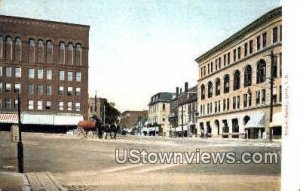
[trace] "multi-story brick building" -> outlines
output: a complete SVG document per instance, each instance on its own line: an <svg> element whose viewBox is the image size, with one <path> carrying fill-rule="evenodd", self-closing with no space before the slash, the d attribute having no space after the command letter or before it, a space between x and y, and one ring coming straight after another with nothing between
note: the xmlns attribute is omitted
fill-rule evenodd
<svg viewBox="0 0 300 191"><path fill-rule="evenodd" d="M0 109L1 113L16 113L18 103L17 98L18 93L20 93L21 107L23 122L25 124L62 125L74 124L83 117L87 119L88 111L88 61L89 39L89 26L57 22L14 17L0 15Z"/></svg>
<svg viewBox="0 0 300 191"><path fill-rule="evenodd" d="M280 134L281 130L280 124L281 108L281 102L282 98L281 91L282 64L281 60L282 34L282 10L281 7L273 10L265 14L213 48L196 59L199 67L198 94L198 109L200 113L197 124L200 131L199 132L203 131L212 136L234 137L234 138L247 136L251 138L268 137L270 126L274 126L273 134ZM273 108L272 123L270 123L271 93L270 82L274 78L273 93Z"/></svg>

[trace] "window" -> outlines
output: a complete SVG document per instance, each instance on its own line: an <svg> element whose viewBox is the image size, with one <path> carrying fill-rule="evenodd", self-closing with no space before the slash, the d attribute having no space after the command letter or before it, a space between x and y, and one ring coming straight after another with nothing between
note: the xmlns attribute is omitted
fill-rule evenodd
<svg viewBox="0 0 300 191"><path fill-rule="evenodd" d="M59 60L60 62L59 63L63 65L65 64L65 44L62 42L60 42L59 47L60 47L59 50Z"/></svg>
<svg viewBox="0 0 300 191"><path fill-rule="evenodd" d="M237 104L236 108L239 109L240 107L240 96L237 96L236 104Z"/></svg>
<svg viewBox="0 0 300 191"><path fill-rule="evenodd" d="M260 91L258 91L260 90L256 91L256 105L259 105L260 103Z"/></svg>
<svg viewBox="0 0 300 191"><path fill-rule="evenodd" d="M43 63L44 61L44 45L43 40L38 40L37 45L38 43L37 55L37 59L38 63Z"/></svg>
<svg viewBox="0 0 300 191"><path fill-rule="evenodd" d="M37 88L38 86L38 93L39 95L43 94L43 85L39 84L38 84Z"/></svg>
<svg viewBox="0 0 300 191"><path fill-rule="evenodd" d="M21 61L22 49L22 45L21 40L18 36L15 40L15 60L20 61Z"/></svg>
<svg viewBox="0 0 300 191"><path fill-rule="evenodd" d="M73 53L74 51L73 44L69 43L71 44L68 44L67 59L68 65L73 65L73 61L74 57Z"/></svg>
<svg viewBox="0 0 300 191"><path fill-rule="evenodd" d="M233 59L235 63L236 60L236 49L234 49L233 52Z"/></svg>
<svg viewBox="0 0 300 191"><path fill-rule="evenodd" d="M205 87L203 83L201 86L201 100L204 100L205 98Z"/></svg>
<svg viewBox="0 0 300 191"><path fill-rule="evenodd" d="M7 37L6 40L6 46L5 50L6 54L6 60L8 61L12 60L12 41L11 37Z"/></svg>
<svg viewBox="0 0 300 191"><path fill-rule="evenodd" d="M230 108L230 101L228 97L227 100L227 112Z"/></svg>
<svg viewBox="0 0 300 191"><path fill-rule="evenodd" d="M42 110L43 108L43 101L37 101L37 108L38 110Z"/></svg>
<svg viewBox="0 0 300 191"><path fill-rule="evenodd" d="M229 86L230 80L229 76L227 73L224 77L224 93L228 93L230 88Z"/></svg>
<svg viewBox="0 0 300 191"><path fill-rule="evenodd" d="M33 110L34 108L34 101L33 100L29 100L28 103L28 108L29 110Z"/></svg>
<svg viewBox="0 0 300 191"><path fill-rule="evenodd" d="M220 95L220 78L217 78L215 84L215 94L216 96Z"/></svg>
<svg viewBox="0 0 300 191"><path fill-rule="evenodd" d="M249 100L247 101L249 101L248 105L250 106L248 107L251 107L252 101L252 93L247 94L249 95Z"/></svg>
<svg viewBox="0 0 300 191"><path fill-rule="evenodd" d="M220 99L218 102L218 112L220 112Z"/></svg>
<svg viewBox="0 0 300 191"><path fill-rule="evenodd" d="M0 93L2 93L3 89L3 84L4 83L0 82ZM1 99L0 98L0 100L1 100Z"/></svg>
<svg viewBox="0 0 300 191"><path fill-rule="evenodd" d="M227 110L226 109L226 101L227 100L223 99L223 111Z"/></svg>
<svg viewBox="0 0 300 191"><path fill-rule="evenodd" d="M165 110L165 104L163 104L162 109L164 112Z"/></svg>
<svg viewBox="0 0 300 191"><path fill-rule="evenodd" d="M257 83L261 83L266 81L266 64L264 60L260 60L257 64Z"/></svg>
<svg viewBox="0 0 300 191"><path fill-rule="evenodd" d="M18 100L16 98L14 101L14 109L18 109Z"/></svg>
<svg viewBox="0 0 300 191"><path fill-rule="evenodd" d="M227 57L227 63L229 66L230 62L230 52L228 52Z"/></svg>
<svg viewBox="0 0 300 191"><path fill-rule="evenodd" d="M45 109L48 110L52 109L51 108L51 101L46 101L46 105Z"/></svg>
<svg viewBox="0 0 300 191"><path fill-rule="evenodd" d="M48 63L52 63L53 61L53 46L51 41L50 40L46 42L46 62Z"/></svg>
<svg viewBox="0 0 300 191"><path fill-rule="evenodd" d="M81 72L76 72L76 80L77 82L81 82ZM205 75L205 74L204 73L204 75Z"/></svg>
<svg viewBox="0 0 300 191"><path fill-rule="evenodd" d="M266 90L264 89L262 89L262 103L264 106L266 99Z"/></svg>
<svg viewBox="0 0 300 191"><path fill-rule="evenodd" d="M46 75L47 80L51 80L52 78L52 70L47 70L46 73L47 77Z"/></svg>
<svg viewBox="0 0 300 191"><path fill-rule="evenodd" d="M245 43L244 46L244 56L246 57L248 53L248 43Z"/></svg>
<svg viewBox="0 0 300 191"><path fill-rule="evenodd" d="M263 40L263 45L262 43L263 48L265 48L267 43L267 34L265 31L265 34L264 32L262 36Z"/></svg>
<svg viewBox="0 0 300 191"><path fill-rule="evenodd" d="M204 76L206 76L206 67L205 65L203 71L204 69Z"/></svg>
<svg viewBox="0 0 300 191"><path fill-rule="evenodd" d="M68 96L72 96L73 92L73 88L72 87L68 87L67 90L67 94Z"/></svg>
<svg viewBox="0 0 300 191"><path fill-rule="evenodd" d="M220 56L218 60L219 64L219 68L221 68L221 58Z"/></svg>
<svg viewBox="0 0 300 191"><path fill-rule="evenodd" d="M248 94L244 94L243 97L244 101L243 104L244 102L243 107L246 108L247 108L247 104L248 102L247 97L248 99Z"/></svg>
<svg viewBox="0 0 300 191"><path fill-rule="evenodd" d="M34 94L34 85L33 84L29 84L28 87L28 94Z"/></svg>
<svg viewBox="0 0 300 191"><path fill-rule="evenodd" d="M274 27L272 31L273 31L273 43L276 43L278 40L278 28L276 27Z"/></svg>
<svg viewBox="0 0 300 191"><path fill-rule="evenodd" d="M68 81L72 81L73 79L73 72L69 72L67 73L68 77Z"/></svg>
<svg viewBox="0 0 300 191"><path fill-rule="evenodd" d="M282 102L282 86L280 86L279 89L280 93L279 91L279 102Z"/></svg>
<svg viewBox="0 0 300 191"><path fill-rule="evenodd" d="M6 83L5 88L5 92L10 93L11 91L11 83Z"/></svg>
<svg viewBox="0 0 300 191"><path fill-rule="evenodd" d="M75 103L75 108L76 112L79 112L80 110L80 103Z"/></svg>
<svg viewBox="0 0 300 191"><path fill-rule="evenodd" d="M7 66L6 69L6 77L12 77L12 68Z"/></svg>
<svg viewBox="0 0 300 191"><path fill-rule="evenodd" d="M250 65L248 65L245 67L244 74L244 87L247 87L252 85L252 69Z"/></svg>
<svg viewBox="0 0 300 191"><path fill-rule="evenodd" d="M60 85L58 94L60 95L64 95L64 88L65 87L61 86Z"/></svg>
<svg viewBox="0 0 300 191"><path fill-rule="evenodd" d="M28 72L29 76L28 75L29 79L34 79L35 75L35 70L34 69L30 69L28 70L29 74Z"/></svg>
<svg viewBox="0 0 300 191"><path fill-rule="evenodd" d="M208 70L207 72L209 75L210 71L210 64L206 65L208 66Z"/></svg>
<svg viewBox="0 0 300 191"><path fill-rule="evenodd" d="M3 57L3 39L1 35L0 36L0 59L4 58ZM0 103L1 104L1 100ZM1 105L0 106L1 109Z"/></svg>
<svg viewBox="0 0 300 191"><path fill-rule="evenodd" d="M259 51L261 47L261 37L259 35L256 40L257 42L256 43L257 47L257 51Z"/></svg>
<svg viewBox="0 0 300 191"><path fill-rule="evenodd" d="M82 65L82 48L80 44L77 44L76 47L75 59L76 65Z"/></svg>
<svg viewBox="0 0 300 191"><path fill-rule="evenodd" d="M237 54L238 60L241 58L241 47L238 47L238 54L237 52L238 56Z"/></svg>
<svg viewBox="0 0 300 191"><path fill-rule="evenodd" d="M68 111L72 111L72 102L67 102L67 109Z"/></svg>
<svg viewBox="0 0 300 191"><path fill-rule="evenodd" d="M64 75L65 75L64 71L59 71L59 80L64 81Z"/></svg>
<svg viewBox="0 0 300 191"><path fill-rule="evenodd" d="M3 75L3 69L1 65L0 67L0 77L4 76Z"/></svg>
<svg viewBox="0 0 300 191"><path fill-rule="evenodd" d="M233 110L237 109L236 108L236 97L233 97Z"/></svg>
<svg viewBox="0 0 300 191"><path fill-rule="evenodd" d="M211 72L213 72L213 62L211 62Z"/></svg>
<svg viewBox="0 0 300 191"><path fill-rule="evenodd" d="M47 85L46 88L46 93L47 95L51 95L52 93L52 89L51 85Z"/></svg>
<svg viewBox="0 0 300 191"><path fill-rule="evenodd" d="M216 60L215 58L215 70L219 69L218 68L217 58Z"/></svg>
<svg viewBox="0 0 300 191"><path fill-rule="evenodd" d="M20 93L21 91L21 84L19 83L15 83L14 86L14 92L16 93Z"/></svg>
<svg viewBox="0 0 300 191"><path fill-rule="evenodd" d="M277 60L277 56L274 55L272 59L272 75L274 78L278 77L277 72L278 72L277 67L277 62L278 64Z"/></svg>
<svg viewBox="0 0 300 191"><path fill-rule="evenodd" d="M224 62L224 66L226 66L227 58L226 60L226 56L228 55L224 54L223 59L224 59L223 64Z"/></svg>
<svg viewBox="0 0 300 191"><path fill-rule="evenodd" d="M38 75L38 79L43 79L43 69L38 69L37 71Z"/></svg>
<svg viewBox="0 0 300 191"><path fill-rule="evenodd" d="M234 84L233 89L236 90L240 89L240 73L238 69L236 72L235 70L234 77Z"/></svg>
<svg viewBox="0 0 300 191"><path fill-rule="evenodd" d="M7 109L11 109L11 99L9 98L5 98L5 108Z"/></svg>
<svg viewBox="0 0 300 191"><path fill-rule="evenodd" d="M252 54L253 52L253 40L250 40L249 43L249 54Z"/></svg>
<svg viewBox="0 0 300 191"><path fill-rule="evenodd" d="M213 86L211 80L208 84L208 98L212 97L213 93Z"/></svg>
<svg viewBox="0 0 300 191"><path fill-rule="evenodd" d="M15 70L15 76L16 78L20 78L21 76L21 68L20 67L16 67Z"/></svg>
<svg viewBox="0 0 300 191"><path fill-rule="evenodd" d="M64 110L64 103L63 102L59 102L59 110L62 111Z"/></svg>
<svg viewBox="0 0 300 191"><path fill-rule="evenodd" d="M35 41L32 39L30 39L29 42L28 55L29 63L34 63L35 61Z"/></svg>

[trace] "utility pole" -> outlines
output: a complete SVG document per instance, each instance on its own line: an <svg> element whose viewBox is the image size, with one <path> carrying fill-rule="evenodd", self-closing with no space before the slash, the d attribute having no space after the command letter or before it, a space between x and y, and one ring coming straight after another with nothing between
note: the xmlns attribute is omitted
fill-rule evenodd
<svg viewBox="0 0 300 191"><path fill-rule="evenodd" d="M18 164L18 170L20 173L24 173L24 156L23 149L22 136L22 132L21 134L22 130L21 117L21 106L20 95L18 92L18 118L19 134L19 139L17 145L18 154L17 152Z"/></svg>
<svg viewBox="0 0 300 191"><path fill-rule="evenodd" d="M183 130L183 105L180 107L182 108L181 117L181 124L182 132L181 130L182 138L184 137Z"/></svg>
<svg viewBox="0 0 300 191"><path fill-rule="evenodd" d="M270 54L271 60L271 67L270 82L270 89L271 87L270 92L270 125L273 119L273 87L274 81L273 72L274 58L274 54L272 50L271 52L271 56ZM272 141L272 129L269 125L269 139L271 143Z"/></svg>

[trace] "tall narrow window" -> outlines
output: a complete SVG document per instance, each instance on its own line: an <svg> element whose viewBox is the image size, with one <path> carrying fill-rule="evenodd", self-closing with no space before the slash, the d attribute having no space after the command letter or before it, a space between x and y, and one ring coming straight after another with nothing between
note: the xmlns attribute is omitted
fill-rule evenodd
<svg viewBox="0 0 300 191"><path fill-rule="evenodd" d="M265 48L267 44L267 34L265 31L265 34L264 32L262 36L263 40L263 45L262 43L263 48Z"/></svg>
<svg viewBox="0 0 300 191"><path fill-rule="evenodd" d="M274 27L272 31L273 33L273 43L276 43L278 40L278 27Z"/></svg>
<svg viewBox="0 0 300 191"><path fill-rule="evenodd" d="M246 57L248 53L248 43L245 43L244 46L244 56Z"/></svg>
<svg viewBox="0 0 300 191"><path fill-rule="evenodd" d="M35 61L35 41L32 39L30 39L29 42L28 55L29 63L34 63Z"/></svg>
<svg viewBox="0 0 300 191"><path fill-rule="evenodd" d="M227 59L226 58L227 54L224 54L223 58L224 60L223 61L225 67L226 65Z"/></svg>
<svg viewBox="0 0 300 191"><path fill-rule="evenodd" d="M266 81L266 65L265 61L261 59L257 64L257 83L261 83Z"/></svg>
<svg viewBox="0 0 300 191"><path fill-rule="evenodd" d="M46 43L46 50L47 48L46 53L46 62L48 63L52 63L53 61L53 46L51 41L49 39Z"/></svg>
<svg viewBox="0 0 300 191"><path fill-rule="evenodd" d="M73 53L74 51L73 44L69 43L71 44L68 44L67 59L68 65L73 65L74 54Z"/></svg>
<svg viewBox="0 0 300 191"><path fill-rule="evenodd" d="M82 65L82 48L80 44L76 44L76 48L75 59L76 65Z"/></svg>
<svg viewBox="0 0 300 191"><path fill-rule="evenodd" d="M0 37L0 59L4 58L3 57L3 39L1 35Z"/></svg>
<svg viewBox="0 0 300 191"><path fill-rule="evenodd" d="M238 47L238 54L237 52L238 61L241 57L241 47Z"/></svg>
<svg viewBox="0 0 300 191"><path fill-rule="evenodd" d="M238 70L234 72L234 85L233 89L236 90L240 89L240 74L239 70Z"/></svg>
<svg viewBox="0 0 300 191"><path fill-rule="evenodd" d="M6 60L8 61L12 60L12 41L11 37L7 37L6 40L6 47L5 48L6 52L5 50L6 54Z"/></svg>
<svg viewBox="0 0 300 191"><path fill-rule="evenodd" d="M252 54L253 52L253 40L250 40L249 43L249 54Z"/></svg>
<svg viewBox="0 0 300 191"><path fill-rule="evenodd" d="M209 82L208 83L208 98L212 97L213 93L213 85L211 81Z"/></svg>
<svg viewBox="0 0 300 191"><path fill-rule="evenodd" d="M228 52L227 57L227 63L229 66L230 62L230 52Z"/></svg>
<svg viewBox="0 0 300 191"><path fill-rule="evenodd" d="M21 61L22 49L21 40L18 36L15 40L15 50L14 54L15 52L14 58L15 56L15 60L20 61Z"/></svg>
<svg viewBox="0 0 300 191"><path fill-rule="evenodd" d="M257 51L260 50L261 46L261 37L259 35L256 40L257 50Z"/></svg>
<svg viewBox="0 0 300 191"><path fill-rule="evenodd" d="M201 100L204 100L205 98L205 87L203 83L201 86Z"/></svg>
<svg viewBox="0 0 300 191"><path fill-rule="evenodd" d="M215 94L216 96L220 95L220 78L217 78L215 82Z"/></svg>
<svg viewBox="0 0 300 191"><path fill-rule="evenodd" d="M59 63L61 64L65 64L65 44L62 42L60 42L59 47Z"/></svg>
<svg viewBox="0 0 300 191"><path fill-rule="evenodd" d="M227 73L224 77L224 93L228 93L230 89L229 85L230 81L229 75Z"/></svg>
<svg viewBox="0 0 300 191"><path fill-rule="evenodd" d="M256 91L256 105L259 105L260 103L260 90Z"/></svg>
<svg viewBox="0 0 300 191"><path fill-rule="evenodd" d="M236 59L236 49L234 49L233 52L233 60L235 63Z"/></svg>
<svg viewBox="0 0 300 191"><path fill-rule="evenodd" d="M248 64L245 68L244 73L244 87L246 87L251 86L252 82L252 67L249 65Z"/></svg>
<svg viewBox="0 0 300 191"><path fill-rule="evenodd" d="M38 40L37 55L37 59L38 63L43 63L44 61L44 44L42 40Z"/></svg>
<svg viewBox="0 0 300 191"><path fill-rule="evenodd" d="M277 66L278 62L277 61L278 57L276 56L273 57L272 66L272 75L274 78L278 77L277 72L278 74Z"/></svg>

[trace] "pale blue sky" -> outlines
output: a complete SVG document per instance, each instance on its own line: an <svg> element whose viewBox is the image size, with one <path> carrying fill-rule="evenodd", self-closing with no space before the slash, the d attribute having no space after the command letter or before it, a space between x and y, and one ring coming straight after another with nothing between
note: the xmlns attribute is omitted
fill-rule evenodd
<svg viewBox="0 0 300 191"><path fill-rule="evenodd" d="M160 0L37 0L0 0L0 14L81 24L90 25L89 70L89 96L93 96L97 89L98 96L105 97L114 102L120 111L146 109L151 96L160 91L175 91L176 86L183 86L184 82L188 81L190 85L196 85L198 73L197 65L194 59L222 41L268 11L281 5L279 0Z"/></svg>

